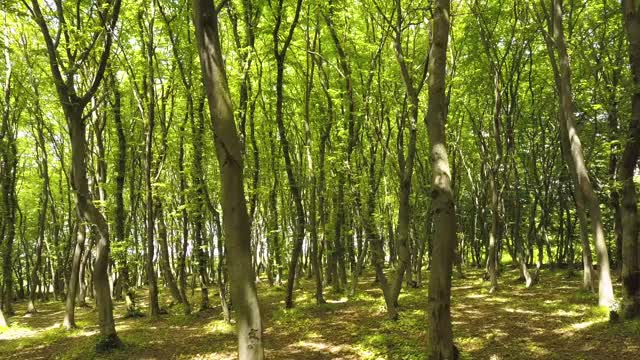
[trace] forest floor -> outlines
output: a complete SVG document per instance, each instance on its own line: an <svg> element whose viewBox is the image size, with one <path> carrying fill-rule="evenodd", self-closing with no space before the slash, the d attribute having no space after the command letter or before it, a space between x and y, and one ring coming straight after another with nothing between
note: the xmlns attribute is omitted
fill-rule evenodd
<svg viewBox="0 0 640 360"><path fill-rule="evenodd" d="M453 319L455 340L463 359L625 359L640 360L640 321L609 324L607 313L597 306L597 295L579 289L581 281L579 276L568 278L565 271L543 270L539 283L530 289L524 289L516 271L505 272L500 279L501 285L497 294L488 294L488 284L482 281L480 271L467 269L465 279L455 277L453 284ZM267 359L425 359L427 287L403 290L399 302L401 306L400 320L394 322L387 320L381 293L370 276L360 279L358 295L352 298L326 291L326 305L315 306L312 281L304 279L296 293L296 308L284 310L285 287L270 287L264 283L258 285L264 321L264 339ZM234 327L223 322L219 307L189 315L180 315L178 307L168 308L170 314L154 319L148 317L124 319L124 303L116 303L115 311L117 331L125 347L107 354L95 354L97 314L91 309L80 309L75 312L79 329L69 332L60 328L64 314L64 304L60 302L37 303L38 314L25 316L26 303L15 304L16 315L10 318L10 328L0 329L0 359L94 359L234 359L236 347ZM138 298L144 312L144 293L139 289ZM163 291L162 300L167 307L169 299ZM212 304L217 303L217 294L210 296Z"/></svg>

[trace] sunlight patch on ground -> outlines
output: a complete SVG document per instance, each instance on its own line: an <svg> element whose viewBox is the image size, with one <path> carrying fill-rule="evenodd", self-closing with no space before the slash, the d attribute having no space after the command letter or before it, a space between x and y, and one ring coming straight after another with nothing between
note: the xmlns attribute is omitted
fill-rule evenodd
<svg viewBox="0 0 640 360"><path fill-rule="evenodd" d="M211 353L209 354L197 354L182 356L177 357L177 359L184 360L188 359L193 360L232 360L237 358L235 357L237 357L235 353Z"/></svg>
<svg viewBox="0 0 640 360"><path fill-rule="evenodd" d="M370 342L365 344L359 344L355 345L355 349L358 359L367 360L385 360L389 357L384 357L376 346L372 346Z"/></svg>
<svg viewBox="0 0 640 360"><path fill-rule="evenodd" d="M556 311L551 314L555 316L568 317L577 317L581 315L582 314L572 310L567 311L560 309Z"/></svg>
<svg viewBox="0 0 640 360"><path fill-rule="evenodd" d="M306 333L305 336L308 339L317 339L322 338L322 335L314 331L310 331Z"/></svg>
<svg viewBox="0 0 640 360"><path fill-rule="evenodd" d="M311 351L323 353L327 353L336 354L341 352L347 348L347 345L336 345L324 343L323 342L303 340L289 346L291 347L298 348L302 348L307 351Z"/></svg>
<svg viewBox="0 0 640 360"><path fill-rule="evenodd" d="M484 315L481 311L476 309L477 310L463 310L464 315Z"/></svg>
<svg viewBox="0 0 640 360"><path fill-rule="evenodd" d="M77 338L80 337L87 337L99 334L97 330L92 330L90 331L75 331L70 334L69 337Z"/></svg>
<svg viewBox="0 0 640 360"><path fill-rule="evenodd" d="M585 329L595 324L597 322L595 321L587 321L580 323L572 324L571 327L576 330L580 330Z"/></svg>
<svg viewBox="0 0 640 360"><path fill-rule="evenodd" d="M504 297L500 297L496 296L485 300L488 302L501 303L506 303L512 301L509 299Z"/></svg>
<svg viewBox="0 0 640 360"><path fill-rule="evenodd" d="M558 286L553 289L557 291L560 290L565 290L574 291L577 289L573 286L567 285L563 286Z"/></svg>
<svg viewBox="0 0 640 360"><path fill-rule="evenodd" d="M535 343L529 342L527 345L528 350L532 353L537 355L543 358L545 358L551 355L551 352Z"/></svg>
<svg viewBox="0 0 640 360"><path fill-rule="evenodd" d="M462 346L466 351L470 352L477 351L485 347L486 343L485 339L478 337L457 337L456 342Z"/></svg>
<svg viewBox="0 0 640 360"><path fill-rule="evenodd" d="M0 330L0 340L13 340L22 338L27 337L31 337L37 335L42 329L38 330L30 329L32 328L19 325L12 325L7 328Z"/></svg>
<svg viewBox="0 0 640 360"><path fill-rule="evenodd" d="M469 294L464 297L471 299L480 299L488 297L488 295L484 294Z"/></svg>
<svg viewBox="0 0 640 360"><path fill-rule="evenodd" d="M373 351L366 349L361 349L359 347L357 353L359 358L364 359L373 359L377 360L380 359L384 359L381 357L376 357L376 355Z"/></svg>
<svg viewBox="0 0 640 360"><path fill-rule="evenodd" d="M507 337L509 334L506 332L500 329L494 329L493 331L490 335L492 339L501 339Z"/></svg>
<svg viewBox="0 0 640 360"><path fill-rule="evenodd" d="M475 288L475 286L471 285L467 285L469 286L457 286L453 287L452 285L452 291L456 291L471 290Z"/></svg>
<svg viewBox="0 0 640 360"><path fill-rule="evenodd" d="M23 326L19 324L15 324L11 325L8 329L0 334L0 340L14 340L24 338L30 338L38 336L47 332L55 331L62 328L60 323L54 323L53 325L46 327L37 329L33 329L27 326Z"/></svg>
<svg viewBox="0 0 640 360"><path fill-rule="evenodd" d="M349 300L348 299L347 297L342 297L336 300L326 300L328 304L329 303L334 304L341 303L345 303Z"/></svg>
<svg viewBox="0 0 640 360"><path fill-rule="evenodd" d="M508 307L503 310L507 311L505 312L522 314L533 315L540 315L540 313L536 311L528 310L517 309L509 307Z"/></svg>
<svg viewBox="0 0 640 360"><path fill-rule="evenodd" d="M235 332L235 326L232 325L223 320L215 320L207 324L205 328L208 333L219 334L234 334Z"/></svg>
<svg viewBox="0 0 640 360"><path fill-rule="evenodd" d="M597 324L602 322L606 320L588 320L583 322L575 323L571 324L560 329L553 330L554 333L567 336L573 336L576 331L581 331L587 329L596 324Z"/></svg>

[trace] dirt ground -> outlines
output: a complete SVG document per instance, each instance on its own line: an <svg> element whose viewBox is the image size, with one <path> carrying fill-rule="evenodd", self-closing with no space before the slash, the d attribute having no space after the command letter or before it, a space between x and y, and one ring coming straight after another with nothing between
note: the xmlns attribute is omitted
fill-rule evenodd
<svg viewBox="0 0 640 360"><path fill-rule="evenodd" d="M640 360L640 321L609 324L608 314L597 306L597 295L579 289L581 281L580 277L568 278L565 272L542 271L540 283L526 290L515 271L506 272L501 276L499 291L495 294L488 294L488 284L482 281L480 271L468 269L464 279L455 277L453 285L453 318L454 334L463 359L595 359ZM381 293L370 276L360 280L357 296L348 299L344 294L326 293L327 304L315 306L312 280L304 279L296 293L296 308L284 310L284 287L270 287L264 283L258 285L264 321L264 340L267 359L424 359L426 347L426 287L405 290L399 300L401 308L400 319L395 322L387 320ZM69 332L60 328L64 315L64 304L60 302L37 303L38 314L25 315L26 303L15 304L16 315L10 318L10 328L0 330L0 359L221 359L236 359L234 326L223 322L219 307L183 316L177 306L170 307L168 295L163 293L161 300L170 313L154 319L148 317L124 319L124 303L115 303L117 331L124 344L123 348L107 354L96 354L97 317L92 308L79 308L76 314L79 329ZM141 288L138 293L141 309L145 311L145 293ZM211 294L211 302L216 304L217 294ZM199 304L196 290L192 303Z"/></svg>

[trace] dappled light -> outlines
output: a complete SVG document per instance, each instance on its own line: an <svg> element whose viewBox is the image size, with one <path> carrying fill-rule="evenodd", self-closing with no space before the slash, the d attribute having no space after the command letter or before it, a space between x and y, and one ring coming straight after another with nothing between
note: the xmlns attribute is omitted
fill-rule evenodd
<svg viewBox="0 0 640 360"><path fill-rule="evenodd" d="M607 313L595 305L596 294L584 293L578 296L571 296L579 286L581 278L564 279L560 272L542 271L540 286L525 290L522 284L503 284L499 296L472 296L486 290L486 284L477 280L483 273L468 268L465 279L453 279L453 320L456 342L466 359L560 359L583 358L596 359L627 358L640 349L640 322L609 324ZM421 359L426 351L425 334L421 329L427 317L421 301L426 294L426 288L410 289L400 299L400 319L396 322L387 320L381 293L373 284L373 278L365 274L360 281L361 292L354 299L330 292L326 293L327 304L315 305L312 295L314 283L303 279L298 294L298 306L293 309L283 309L280 303L282 291L264 284L258 286L265 318L266 355L274 359ZM160 292L161 305L169 310L169 314L156 319L144 318L123 319L124 304L116 302L115 315L118 320L117 329L126 349L111 354L110 358L126 358L235 359L235 326L219 318L219 306L201 314L183 315L168 306L171 297L165 292ZM58 318L49 316L58 312L63 304L52 302L41 304L41 315L27 318L17 317L9 328L0 332L0 358L23 359L23 353L36 358L46 358L55 352L68 357L80 356L88 358L96 356L92 345L97 332L89 323L95 314L92 309L80 309L77 315L80 328L71 332L61 330ZM517 278L517 271L503 273L502 279ZM25 304L17 302L16 309L23 312ZM566 289L558 290L561 284L566 284ZM524 295L534 295L535 301Z"/></svg>

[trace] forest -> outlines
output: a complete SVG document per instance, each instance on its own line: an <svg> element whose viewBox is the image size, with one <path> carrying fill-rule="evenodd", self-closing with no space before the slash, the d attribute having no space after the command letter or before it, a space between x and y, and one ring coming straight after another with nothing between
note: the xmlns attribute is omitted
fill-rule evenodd
<svg viewBox="0 0 640 360"><path fill-rule="evenodd" d="M540 359L640 359L640 232L637 189L640 178L640 0L3 0L0 9L0 107L0 358L5 359Z"/></svg>

